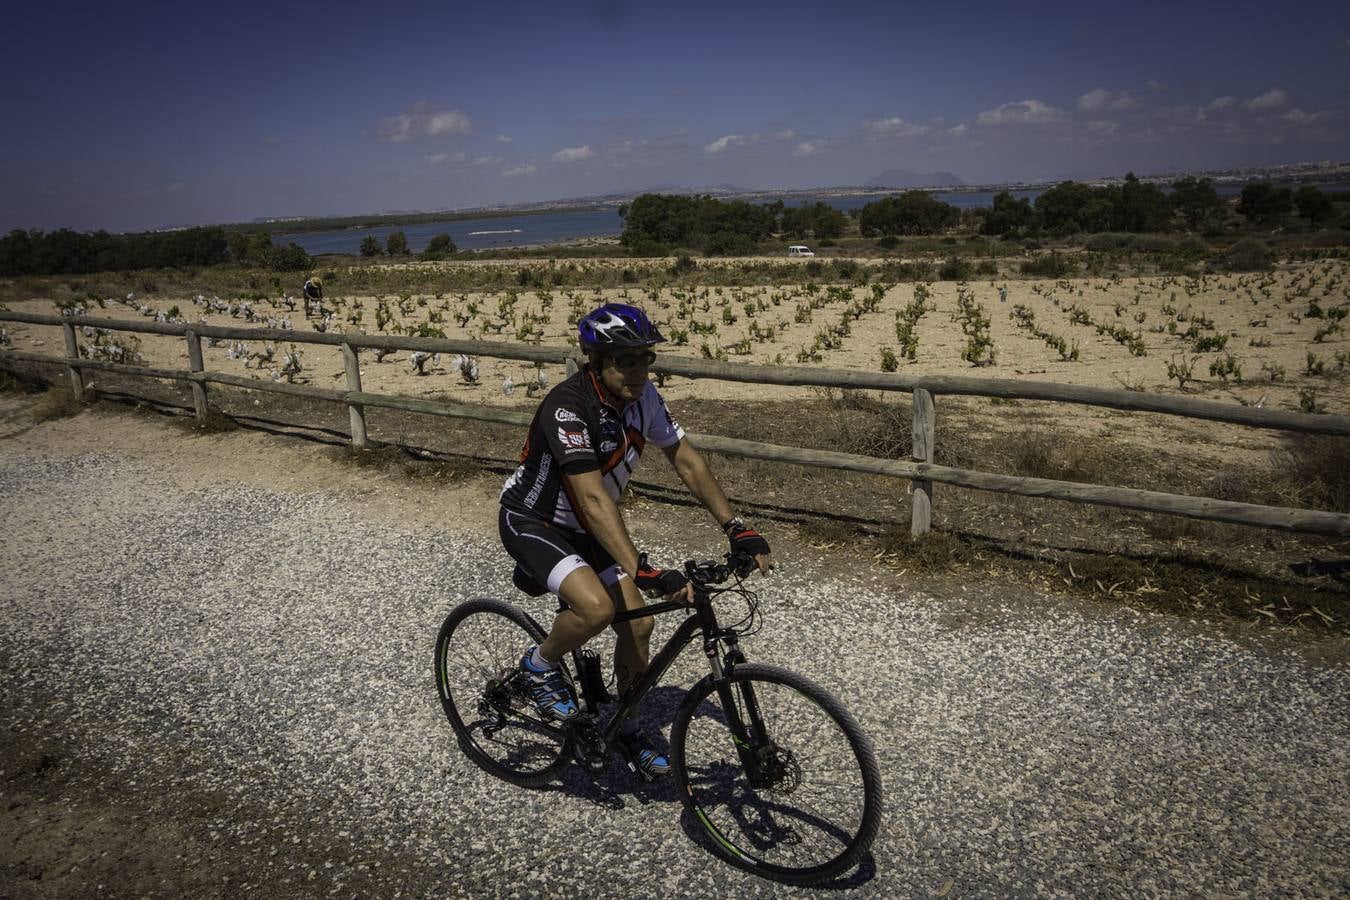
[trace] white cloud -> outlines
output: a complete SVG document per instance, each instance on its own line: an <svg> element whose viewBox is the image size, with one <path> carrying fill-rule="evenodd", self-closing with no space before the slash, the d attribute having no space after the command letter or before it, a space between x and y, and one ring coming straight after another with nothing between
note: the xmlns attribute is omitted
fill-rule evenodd
<svg viewBox="0 0 1350 900"><path fill-rule="evenodd" d="M1088 122L1086 126L1087 130L1097 137L1103 138L1112 136L1116 134L1118 130L1118 126L1115 122L1100 120Z"/></svg>
<svg viewBox="0 0 1350 900"><path fill-rule="evenodd" d="M1100 110L1119 111L1139 108L1140 102L1128 92L1113 93L1100 88L1091 91L1078 98L1078 109L1086 111L1095 111Z"/></svg>
<svg viewBox="0 0 1350 900"><path fill-rule="evenodd" d="M1154 92L1163 92L1167 90L1167 86L1165 83L1151 79L1146 82L1147 87Z"/></svg>
<svg viewBox="0 0 1350 900"><path fill-rule="evenodd" d="M770 134L766 134L758 132L746 135L740 134L731 134L725 135L704 146L704 151L710 154L717 154L732 148L760 145L770 141L791 141L796 135L795 130L785 129Z"/></svg>
<svg viewBox="0 0 1350 900"><path fill-rule="evenodd" d="M533 174L538 168L532 163L524 163L506 169L501 172L501 177L512 177Z"/></svg>
<svg viewBox="0 0 1350 900"><path fill-rule="evenodd" d="M814 155L821 152L828 146L828 142L824 140L813 140L799 143L793 151L792 155L795 157L805 157Z"/></svg>
<svg viewBox="0 0 1350 900"><path fill-rule="evenodd" d="M976 118L977 123L983 125L1026 124L1041 124L1061 121L1064 117L1063 111L1034 99L1007 103L994 109L979 113Z"/></svg>
<svg viewBox="0 0 1350 900"><path fill-rule="evenodd" d="M1281 120L1290 125L1295 126L1304 126L1312 124L1327 117L1326 111L1321 111L1310 113L1304 111L1298 108L1294 108L1280 116Z"/></svg>
<svg viewBox="0 0 1350 900"><path fill-rule="evenodd" d="M964 122L946 130L947 134L953 137L960 138L964 137L968 131L968 127Z"/></svg>
<svg viewBox="0 0 1350 900"><path fill-rule="evenodd" d="M1246 106L1249 111L1261 111L1279 109L1286 105L1288 101L1288 96L1284 90L1277 88L1272 89L1247 101Z"/></svg>
<svg viewBox="0 0 1350 900"><path fill-rule="evenodd" d="M472 125L466 115L458 111L451 110L432 114L427 120L425 132L429 135L452 134L466 134L472 132Z"/></svg>
<svg viewBox="0 0 1350 900"><path fill-rule="evenodd" d="M485 155L474 158L471 164L477 166L489 166L498 164L502 161L500 157L489 155Z"/></svg>
<svg viewBox="0 0 1350 900"><path fill-rule="evenodd" d="M742 136L737 134L730 134L719 138L708 144L704 148L705 152L713 154L721 153L730 147L738 146L744 143L746 139Z"/></svg>
<svg viewBox="0 0 1350 900"><path fill-rule="evenodd" d="M552 160L556 162L574 162L592 158L595 154L589 145L584 145L579 147L564 148L553 154Z"/></svg>
<svg viewBox="0 0 1350 900"><path fill-rule="evenodd" d="M1206 109L1212 111L1217 111L1232 108L1236 103L1236 99L1231 96L1222 96L1214 99L1207 105Z"/></svg>
<svg viewBox="0 0 1350 900"><path fill-rule="evenodd" d="M865 120L862 125L863 132L873 139L889 138L891 137L904 138L926 134L931 128L909 122L898 116L874 120Z"/></svg>
<svg viewBox="0 0 1350 900"><path fill-rule="evenodd" d="M453 154L445 153L426 154L425 158L428 162L434 165L449 163L460 163L465 161L468 155L463 151L459 151Z"/></svg>
<svg viewBox="0 0 1350 900"><path fill-rule="evenodd" d="M424 137L448 134L467 134L472 132L473 126L466 114L456 110L449 110L437 104L424 101L417 104L408 112L384 118L375 129L374 135L380 142L400 143L413 141Z"/></svg>
<svg viewBox="0 0 1350 900"><path fill-rule="evenodd" d="M495 140L499 143L508 144L512 142L513 138L510 136L503 134L499 134Z"/></svg>

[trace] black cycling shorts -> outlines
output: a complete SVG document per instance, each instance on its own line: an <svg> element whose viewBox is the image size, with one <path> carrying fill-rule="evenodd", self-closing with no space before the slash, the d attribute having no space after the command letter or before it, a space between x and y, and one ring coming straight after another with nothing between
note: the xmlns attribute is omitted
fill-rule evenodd
<svg viewBox="0 0 1350 900"><path fill-rule="evenodd" d="M605 548L589 534L549 525L542 520L500 507L499 532L504 547L517 564L517 573L527 576L527 584L521 584L517 577L517 586L529 593L543 593L544 589L557 594L564 579L576 569L585 566L592 568L608 588L626 575Z"/></svg>

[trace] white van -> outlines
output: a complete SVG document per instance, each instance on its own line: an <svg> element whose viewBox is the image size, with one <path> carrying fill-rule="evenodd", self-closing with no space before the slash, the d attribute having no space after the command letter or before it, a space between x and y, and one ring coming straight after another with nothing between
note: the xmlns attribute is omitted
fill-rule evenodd
<svg viewBox="0 0 1350 900"><path fill-rule="evenodd" d="M815 257L814 252L804 245L791 245L788 249L788 257Z"/></svg>

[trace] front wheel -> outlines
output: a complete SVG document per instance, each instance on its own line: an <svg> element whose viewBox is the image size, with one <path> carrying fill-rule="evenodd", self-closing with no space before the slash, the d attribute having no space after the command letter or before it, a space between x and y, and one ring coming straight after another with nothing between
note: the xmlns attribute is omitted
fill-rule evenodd
<svg viewBox="0 0 1350 900"><path fill-rule="evenodd" d="M672 724L671 743L677 785L684 807L707 832L711 850L723 860L767 878L791 884L807 885L825 882L852 868L869 848L878 830L882 806L880 773L870 741L840 702L807 678L774 666L742 663L719 686L709 676L693 687Z"/></svg>
<svg viewBox="0 0 1350 900"><path fill-rule="evenodd" d="M438 691L446 714L464 752L479 766L506 781L523 786L538 786L551 780L570 761L573 740L567 729L541 716L524 692L519 672L520 656L528 645L544 640L544 630L525 612L512 604L490 599L475 599L457 606L442 624L435 647L434 662Z"/></svg>

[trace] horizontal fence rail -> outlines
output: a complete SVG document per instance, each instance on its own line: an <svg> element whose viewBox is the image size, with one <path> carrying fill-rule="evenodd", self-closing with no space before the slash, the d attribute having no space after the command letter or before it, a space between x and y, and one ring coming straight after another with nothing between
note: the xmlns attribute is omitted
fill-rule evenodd
<svg viewBox="0 0 1350 900"><path fill-rule="evenodd" d="M952 394L1055 401L1165 414L1315 434L1350 435L1350 417L1267 410L1196 399L1052 383L946 376L914 376L802 367L756 366L662 356L653 370L671 375L768 384L849 388L911 393L915 403L913 460L895 460L749 441L713 435L690 434L691 441L703 449L723 454L909 479L913 487L912 529L917 535L930 529L933 482L972 489L1114 507L1335 537L1350 537L1350 514L1258 505L1146 490L981 472L933 464L934 394ZM0 310L0 320L64 327L67 357L0 350L0 359L59 365L71 370L76 395L83 392L82 369L181 381L192 384L197 415L206 415L205 386L210 383L346 404L351 412L353 445L366 446L364 408L373 407L518 426L529 425L531 412L362 391L356 353L362 348L451 353L556 364L579 360L573 347L535 347L499 342L289 331L270 329L39 315ZM201 337L324 345L342 348L346 363L348 390L326 389L202 370ZM112 330L185 337L191 370L153 368L79 358L74 329L86 325Z"/></svg>

